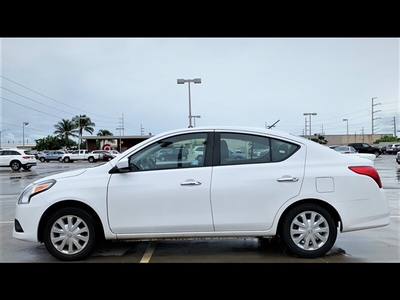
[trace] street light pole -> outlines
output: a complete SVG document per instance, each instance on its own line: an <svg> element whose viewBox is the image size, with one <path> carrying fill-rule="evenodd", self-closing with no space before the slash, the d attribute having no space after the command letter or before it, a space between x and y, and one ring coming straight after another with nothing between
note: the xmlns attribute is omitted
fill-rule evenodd
<svg viewBox="0 0 400 300"><path fill-rule="evenodd" d="M311 139L311 116L313 115L317 115L317 113L303 113L304 116L307 116L308 114L309 118L309 130L310 138L308 139Z"/></svg>
<svg viewBox="0 0 400 300"><path fill-rule="evenodd" d="M346 121L347 125L347 134L346 132L347 138L347 143L349 143L349 138L348 123L348 119L343 119L343 121Z"/></svg>
<svg viewBox="0 0 400 300"><path fill-rule="evenodd" d="M193 116L191 114L191 99L190 86L190 82L197 83L201 83L201 78L195 78L193 79L177 79L177 84L183 84L187 82L188 83L189 99L189 117L188 115L189 121L189 128L192 128L192 118Z"/></svg>
<svg viewBox="0 0 400 300"><path fill-rule="evenodd" d="M200 115L196 115L191 117L194 119L194 123L193 126L196 127L196 124L195 119L197 118L201 118L201 116Z"/></svg>
<svg viewBox="0 0 400 300"><path fill-rule="evenodd" d="M24 131L24 127L30 123L26 122L23 122L23 150L25 148L25 144Z"/></svg>
<svg viewBox="0 0 400 300"><path fill-rule="evenodd" d="M6 131L7 130L11 130L9 129L3 129L5 130L1 130L0 133L0 149L2 144L1 143L1 136L2 132Z"/></svg>

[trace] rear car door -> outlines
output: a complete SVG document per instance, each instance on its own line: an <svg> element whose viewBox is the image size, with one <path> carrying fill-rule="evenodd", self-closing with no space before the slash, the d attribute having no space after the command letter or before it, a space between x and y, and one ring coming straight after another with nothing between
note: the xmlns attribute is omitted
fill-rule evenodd
<svg viewBox="0 0 400 300"><path fill-rule="evenodd" d="M272 225L277 211L282 204L299 194L303 181L306 152L305 148L289 141L284 141L262 136L243 134L234 134L221 132L214 142L216 152L213 157L214 166L211 190L211 199L215 230L220 231L240 230L259 231L268 230ZM227 144L228 151L238 146L245 150L245 159L230 158L223 154L222 144ZM263 154L259 156L251 149L260 149Z"/></svg>

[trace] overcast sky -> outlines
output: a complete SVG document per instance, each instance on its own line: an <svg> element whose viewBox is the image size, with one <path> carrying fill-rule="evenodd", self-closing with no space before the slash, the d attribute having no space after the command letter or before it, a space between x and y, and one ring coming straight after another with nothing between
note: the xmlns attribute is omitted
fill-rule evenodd
<svg viewBox="0 0 400 300"><path fill-rule="evenodd" d="M93 135L103 128L119 136L119 128L124 126L123 135L156 134L168 130L189 126L189 83L177 84L177 79L201 78L201 84L190 83L191 115L200 117L192 121L196 126L209 125L230 125L264 127L277 123L275 128L302 136L309 127L309 117L303 113L318 113L311 120L312 133L333 134L346 134L348 121L349 134L372 133L372 116L374 116L374 133L400 134L399 67L399 38L2 38L0 42L1 66L1 119L0 126L2 143L22 143L23 122L30 122L24 129L25 140L29 143L53 134L55 124L64 119L71 119L78 114L87 114L96 125Z"/></svg>

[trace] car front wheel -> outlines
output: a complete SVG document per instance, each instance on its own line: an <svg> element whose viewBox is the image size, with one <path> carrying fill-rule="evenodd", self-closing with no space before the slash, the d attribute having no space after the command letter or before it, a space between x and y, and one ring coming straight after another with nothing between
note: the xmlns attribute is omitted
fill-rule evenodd
<svg viewBox="0 0 400 300"><path fill-rule="evenodd" d="M328 252L333 246L337 237L337 228L333 219L329 212L319 205L313 204L301 204L291 209L286 216L283 223L282 232L283 241L289 250L299 257L308 258L314 258L322 256Z"/></svg>
<svg viewBox="0 0 400 300"><path fill-rule="evenodd" d="M63 208L54 213L47 222L44 232L44 243L49 253L59 260L66 261L72 261L83 260L91 253L94 248L96 236L95 227L95 223L92 217L84 210L77 208Z"/></svg>

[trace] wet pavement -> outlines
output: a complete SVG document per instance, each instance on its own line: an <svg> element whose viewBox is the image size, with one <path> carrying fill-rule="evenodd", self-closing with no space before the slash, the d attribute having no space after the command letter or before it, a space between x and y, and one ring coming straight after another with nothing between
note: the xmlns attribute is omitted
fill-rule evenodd
<svg viewBox="0 0 400 300"><path fill-rule="evenodd" d="M237 238L227 239L205 239L126 242L108 242L96 249L90 257L83 261L74 263L396 263L400 262L400 166L395 161L395 155L382 155L375 160L375 165L380 175L388 199L391 212L390 224L385 227L339 234L336 242L331 251L321 258L313 259L304 259L295 257L285 251L281 244L274 240L260 240L256 238L241 239ZM21 263L63 263L52 257L47 251L44 245L20 241L12 238L12 230L16 198L24 187L32 181L52 174L79 168L94 167L100 163L77 162L70 164L55 162L39 163L29 171L13 171L7 168L0 168L0 175L1 186L0 201L0 262Z"/></svg>

